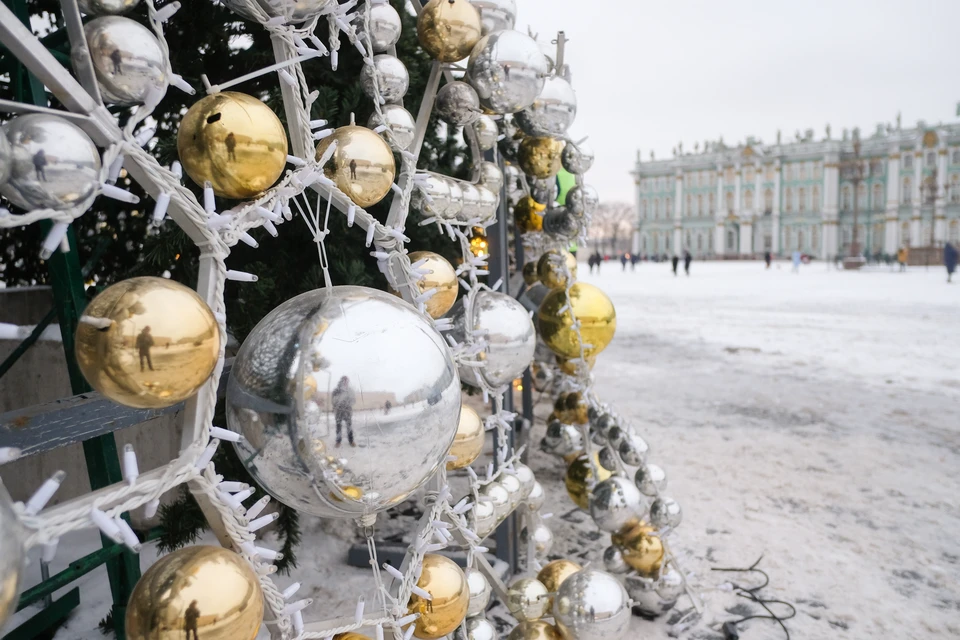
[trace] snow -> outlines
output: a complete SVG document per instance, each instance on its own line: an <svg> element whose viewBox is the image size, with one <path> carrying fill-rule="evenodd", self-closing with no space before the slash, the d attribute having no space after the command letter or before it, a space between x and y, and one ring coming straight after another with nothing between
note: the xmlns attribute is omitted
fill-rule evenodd
<svg viewBox="0 0 960 640"><path fill-rule="evenodd" d="M614 343L600 356L594 372L597 392L630 419L651 446L651 461L667 470L669 494L682 504L685 519L669 541L706 602L705 617L682 637L719 640L718 623L739 616L727 610L759 612L756 606L721 589L726 581L750 583L749 575L712 572L711 567L746 567L759 558L771 581L762 594L796 604L797 617L787 622L792 638L945 638L960 637L960 374L960 283L947 286L942 268L837 272L815 262L794 275L784 262L767 271L760 262L693 263L691 277L673 277L667 264L645 263L623 273L618 263L605 263L601 275L590 275L582 264L580 277L604 289L617 305L618 329ZM369 570L346 567L346 551L357 536L353 524L304 519L300 568L278 583L304 582L299 596L316 598L307 619L352 612L359 594L371 602ZM533 448L529 462L546 489L555 541L552 556L574 557L599 564L607 541L584 514L573 509L562 485L562 462ZM102 568L81 580L82 606L56 639L94 638L96 623L108 611L109 593ZM84 532L63 541L53 572L97 545L96 535ZM668 616L651 622L635 618L630 638L657 640L669 637ZM755 619L740 626L750 640L785 637L776 623ZM377 523L380 536L400 535L415 525L411 517ZM150 549L141 558L145 569L155 558ZM544 426L537 424L531 438L538 442ZM36 562L27 571L33 583L38 572ZM677 610L689 610L690 602L682 597ZM540 403L536 414L546 416L550 407ZM506 619L498 608L489 617Z"/></svg>

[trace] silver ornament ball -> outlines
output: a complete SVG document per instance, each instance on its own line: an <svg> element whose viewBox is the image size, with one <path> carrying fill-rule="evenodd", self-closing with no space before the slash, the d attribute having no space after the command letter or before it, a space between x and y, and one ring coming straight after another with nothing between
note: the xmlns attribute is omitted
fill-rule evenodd
<svg viewBox="0 0 960 640"><path fill-rule="evenodd" d="M610 446L604 446L599 451L598 456L599 464L604 468L612 472L618 470L617 454Z"/></svg>
<svg viewBox="0 0 960 640"><path fill-rule="evenodd" d="M165 93L169 80L167 73L167 62L159 41L151 31L134 20L116 16L107 16L94 19L84 25L84 31L99 88L105 102L122 105L140 104L150 98L158 100Z"/></svg>
<svg viewBox="0 0 960 640"><path fill-rule="evenodd" d="M467 640L498 640L498 635L495 626L484 617L471 617L466 620L465 624Z"/></svg>
<svg viewBox="0 0 960 640"><path fill-rule="evenodd" d="M623 442L627 435L626 430L618 424L616 424L607 430L607 435L608 441L611 447L619 451L620 444Z"/></svg>
<svg viewBox="0 0 960 640"><path fill-rule="evenodd" d="M534 474L530 467L522 463L516 463L514 468L516 473L516 477L519 481L521 486L521 495L524 500L528 499L536 483L536 479Z"/></svg>
<svg viewBox="0 0 960 640"><path fill-rule="evenodd" d="M402 28L401 18L396 10L387 2L371 5L369 11L369 36L374 52L379 53L386 52L389 48L397 43L400 37Z"/></svg>
<svg viewBox="0 0 960 640"><path fill-rule="evenodd" d="M575 426L570 425L556 420L549 423L547 426L545 435L541 443L541 447L544 451L561 457L569 455L583 450L583 439L581 431Z"/></svg>
<svg viewBox="0 0 960 640"><path fill-rule="evenodd" d="M502 521L510 512L512 508L509 492L497 481L493 481L482 486L479 490L479 496L489 498L488 502L492 504L497 522Z"/></svg>
<svg viewBox="0 0 960 640"><path fill-rule="evenodd" d="M589 503L591 517L600 529L613 533L622 530L625 525L641 515L645 507L643 496L629 479L619 476L614 476L597 484L591 492Z"/></svg>
<svg viewBox="0 0 960 640"><path fill-rule="evenodd" d="M515 114L515 120L520 129L529 136L548 137L563 137L575 119L577 108L576 94L568 81L558 76L552 76L546 80L543 88L533 104Z"/></svg>
<svg viewBox="0 0 960 640"><path fill-rule="evenodd" d="M426 217L434 217L445 218L451 206L450 199L450 189L449 182L441 176L432 173L422 174L411 194L411 207L419 211Z"/></svg>
<svg viewBox="0 0 960 640"><path fill-rule="evenodd" d="M649 452L649 446L645 440L638 435L629 433L624 435L621 441L618 449L621 460L626 464L630 466L638 466L644 463Z"/></svg>
<svg viewBox="0 0 960 640"><path fill-rule="evenodd" d="M388 142L403 150L408 150L415 137L416 123L412 115L403 107L397 104L386 104L381 106L382 116L375 111L371 115L368 121L368 128L374 129L382 125L386 126L390 132L389 137L385 132L381 134ZM390 6L388 5L376 5L380 6Z"/></svg>
<svg viewBox="0 0 960 640"><path fill-rule="evenodd" d="M576 215L592 214L599 205L599 197L595 189L589 185L575 186L568 192L566 202L567 207Z"/></svg>
<svg viewBox="0 0 960 640"><path fill-rule="evenodd" d="M495 219L497 215L497 209L499 202L499 196L485 185L478 185L476 188L479 194L478 217L481 224Z"/></svg>
<svg viewBox="0 0 960 640"><path fill-rule="evenodd" d="M440 118L449 124L455 126L463 126L471 124L477 120L481 115L479 99L475 90L469 84L459 81L454 81L446 84L438 91L435 102L435 111Z"/></svg>
<svg viewBox="0 0 960 640"><path fill-rule="evenodd" d="M6 136L0 133L0 185L3 185L9 178L11 174L13 163L12 150Z"/></svg>
<svg viewBox="0 0 960 640"><path fill-rule="evenodd" d="M625 577L625 585L632 601L634 609L642 615L648 618L656 618L673 608L678 600L665 598L659 594L657 589L659 581L646 578L633 574Z"/></svg>
<svg viewBox="0 0 960 640"><path fill-rule="evenodd" d="M586 172L592 167L594 160L594 153L591 147L585 142L577 143L567 142L561 154L561 161L562 165L569 173L581 175Z"/></svg>
<svg viewBox="0 0 960 640"><path fill-rule="evenodd" d="M531 533L529 526L524 527L520 533L520 540L521 550L525 550L529 548L530 541L532 537L535 556L538 558L543 558L549 553L552 548L554 538L551 530L541 521L534 525Z"/></svg>
<svg viewBox="0 0 960 640"><path fill-rule="evenodd" d="M529 181L531 194L535 201L542 203L552 203L556 200L557 188L556 180L551 178L543 179L536 178Z"/></svg>
<svg viewBox="0 0 960 640"><path fill-rule="evenodd" d="M491 596L492 588L489 582L482 572L474 568L468 568L465 572L466 580L469 592L469 601L467 611L467 616L471 617L480 615L484 613L489 603Z"/></svg>
<svg viewBox="0 0 960 640"><path fill-rule="evenodd" d="M512 30L504 30L485 36L475 45L468 62L466 78L476 90L482 106L498 114L515 113L532 104L542 89L548 72L547 63L536 42L525 34Z"/></svg>
<svg viewBox="0 0 960 640"><path fill-rule="evenodd" d="M503 185L504 177L500 169L496 163L484 161L480 165L479 175L480 173L479 183L489 189L495 194L500 194Z"/></svg>
<svg viewBox="0 0 960 640"><path fill-rule="evenodd" d="M443 219L452 220L459 220L464 204L464 197L461 185L461 181L451 178L447 178L450 195L450 205L445 214Z"/></svg>
<svg viewBox="0 0 960 640"><path fill-rule="evenodd" d="M666 489L667 481L665 472L661 467L651 464L647 464L639 467L635 475L635 484L640 491L644 495L652 497L656 496L662 491Z"/></svg>
<svg viewBox="0 0 960 640"><path fill-rule="evenodd" d="M507 592L507 598L505 603L510 614L519 622L538 620L546 614L550 601L547 588L538 580L534 578L522 578L509 585Z"/></svg>
<svg viewBox="0 0 960 640"><path fill-rule="evenodd" d="M519 480L516 476L505 473L500 476L499 481L500 485L505 489L509 497L511 508L514 508L523 501L522 488Z"/></svg>
<svg viewBox="0 0 960 640"><path fill-rule="evenodd" d="M570 640L620 640L624 635L629 625L631 616L627 592L617 579L608 573L592 569L585 569L572 575L563 582L554 601L554 617L564 637Z"/></svg>
<svg viewBox="0 0 960 640"><path fill-rule="evenodd" d="M470 0L470 3L479 10L481 21L481 32L483 36L500 31L513 29L515 25L517 12L516 0Z"/></svg>
<svg viewBox="0 0 960 640"><path fill-rule="evenodd" d="M496 511L494 505L491 501L482 501L473 503L473 507L468 513L468 522L471 528L481 539L487 537L495 530L497 523ZM473 502L471 495L470 501Z"/></svg>
<svg viewBox="0 0 960 640"><path fill-rule="evenodd" d="M566 208L561 208L548 211L543 215L543 232L558 239L573 240L579 235L581 229L578 217Z"/></svg>
<svg viewBox="0 0 960 640"><path fill-rule="evenodd" d="M387 103L398 102L403 98L409 88L409 75L405 66L397 57L387 54L379 54L374 57L372 65L364 64L360 78L361 89L370 99L376 99L376 88L379 88L380 94Z"/></svg>
<svg viewBox="0 0 960 640"><path fill-rule="evenodd" d="M626 562L623 556L621 549L615 545L611 545L604 550L603 557L604 566L607 572L614 574L624 574L630 572L630 567Z"/></svg>
<svg viewBox="0 0 960 640"><path fill-rule="evenodd" d="M595 423L598 431L606 437L609 437L609 433L612 427L617 426L618 423L615 417L608 413L600 413L596 419Z"/></svg>
<svg viewBox="0 0 960 640"><path fill-rule="evenodd" d="M671 498L667 497L659 497L652 502L650 509L650 522L656 529L661 530L669 528L676 528L682 522L682 511L678 502Z"/></svg>
<svg viewBox="0 0 960 640"><path fill-rule="evenodd" d="M539 511L543 506L545 502L545 492L541 484L537 481L535 481L530 493L527 497L527 504L529 509L533 511Z"/></svg>
<svg viewBox="0 0 960 640"><path fill-rule="evenodd" d="M110 15L119 15L133 8L139 4L139 0L78 0L78 4L80 11L87 15L99 16Z"/></svg>
<svg viewBox="0 0 960 640"><path fill-rule="evenodd" d="M667 601L676 602L685 592L685 587L683 577L673 564L669 563L661 572L660 579L656 589L661 598Z"/></svg>
<svg viewBox="0 0 960 640"><path fill-rule="evenodd" d="M475 135L476 133L477 143L481 151L486 151L491 150L496 146L499 135L499 130L495 121L489 115L480 115L473 124Z"/></svg>

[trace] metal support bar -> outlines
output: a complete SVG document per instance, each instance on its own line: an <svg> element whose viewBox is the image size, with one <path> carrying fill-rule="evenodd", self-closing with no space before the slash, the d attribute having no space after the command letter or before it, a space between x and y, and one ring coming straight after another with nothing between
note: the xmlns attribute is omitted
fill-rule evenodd
<svg viewBox="0 0 960 640"><path fill-rule="evenodd" d="M49 637L49 632L60 626L73 609L77 608L80 604L79 591L78 587L69 591L62 597L52 602L50 606L46 607L21 625L4 636L4 640L34 640L38 638Z"/></svg>
<svg viewBox="0 0 960 640"><path fill-rule="evenodd" d="M9 370L30 347L35 343L46 328L57 316L57 308L52 308L34 328L33 330L0 365L0 379Z"/></svg>

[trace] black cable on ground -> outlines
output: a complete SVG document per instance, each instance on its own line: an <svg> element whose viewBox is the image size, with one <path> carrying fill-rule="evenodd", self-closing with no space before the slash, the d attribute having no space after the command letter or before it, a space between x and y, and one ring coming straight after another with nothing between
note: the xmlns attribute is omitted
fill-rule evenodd
<svg viewBox="0 0 960 640"><path fill-rule="evenodd" d="M786 640L790 640L790 634L784 622L796 616L796 608L790 603L782 600L762 598L756 593L770 584L769 575L764 571L756 567L764 557L762 556L748 568L711 568L712 571L750 573L760 573L764 578L764 582L760 585L748 588L731 582L735 593L760 605L769 615L759 614L742 617L738 619L729 621L723 624L723 632L726 640L736 640L739 636L737 625L750 619L766 619L775 620L785 632ZM769 608L768 604L777 604L789 607L790 613L786 615L778 615Z"/></svg>

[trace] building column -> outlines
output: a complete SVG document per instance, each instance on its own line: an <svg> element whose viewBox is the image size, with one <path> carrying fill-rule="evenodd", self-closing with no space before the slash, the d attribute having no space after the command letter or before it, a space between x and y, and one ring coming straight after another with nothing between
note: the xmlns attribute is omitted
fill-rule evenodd
<svg viewBox="0 0 960 640"><path fill-rule="evenodd" d="M910 247L922 247L921 220L923 159L924 161L922 148L918 148L914 153L914 182L912 190L912 212L910 224Z"/></svg>
<svg viewBox="0 0 960 640"><path fill-rule="evenodd" d="M945 145L945 137L942 131L940 137L940 148L938 149L937 166L937 194L935 200L933 236L934 243L939 246L944 244L947 238L946 233L946 223L945 206L948 195L947 190L948 183L947 178L947 170L948 150Z"/></svg>
<svg viewBox="0 0 960 640"><path fill-rule="evenodd" d="M682 169L677 169L675 177L675 189L673 218L674 222L673 240L674 246L674 253L677 255L682 255L683 244L682 239L682 229L683 201L683 173Z"/></svg>
<svg viewBox="0 0 960 640"><path fill-rule="evenodd" d="M891 255L895 254L899 249L898 234L898 214L900 203L900 156L899 145L895 145L891 150L888 156L885 222L885 234L884 253Z"/></svg>
<svg viewBox="0 0 960 640"><path fill-rule="evenodd" d="M632 249L634 254L640 254L640 232L643 222L641 218L641 202L642 196L640 184L642 182L638 176L635 180L635 220L632 241ZM640 155L638 150L637 159L637 174L639 177L640 163Z"/></svg>
<svg viewBox="0 0 960 640"><path fill-rule="evenodd" d="M771 218L771 253L774 255L779 255L781 249L780 236L780 223L781 205L780 198L782 162L777 158L774 163L774 188Z"/></svg>
<svg viewBox="0 0 960 640"><path fill-rule="evenodd" d="M751 217L752 223L756 229L761 229L762 225L758 222L762 219L763 203L763 193L762 189L763 181L763 167L761 163L757 162L754 167L755 173L753 206L752 211L748 212ZM763 234L759 233L760 239L753 237L750 249L750 254L755 255L763 251L762 238Z"/></svg>
<svg viewBox="0 0 960 640"><path fill-rule="evenodd" d="M723 189L724 185L723 172L723 166L719 163L716 168L717 176L717 187L714 216L715 216L714 243L714 251L716 255L721 256L725 254L725 246L724 225L723 221L725 216L724 208L725 206Z"/></svg>
<svg viewBox="0 0 960 640"><path fill-rule="evenodd" d="M743 256L749 256L753 255L753 228L752 219L741 220L740 226L739 243L739 253Z"/></svg>
<svg viewBox="0 0 960 640"><path fill-rule="evenodd" d="M829 154L824 157L823 185L824 203L822 217L821 251L823 259L828 260L838 254L840 245L838 229L839 209L839 154Z"/></svg>

